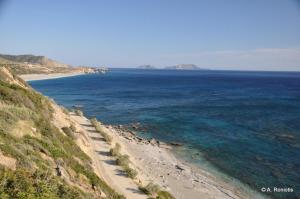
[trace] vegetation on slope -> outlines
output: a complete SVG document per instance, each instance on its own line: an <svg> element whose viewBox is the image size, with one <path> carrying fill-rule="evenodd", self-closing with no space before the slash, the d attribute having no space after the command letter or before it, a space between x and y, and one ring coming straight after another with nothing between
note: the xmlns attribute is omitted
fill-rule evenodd
<svg viewBox="0 0 300 199"><path fill-rule="evenodd" d="M112 138L101 125L102 124L98 121L97 120L96 118L92 118L91 121L92 124L95 128L97 132L101 134L101 135L108 144L111 144L112 140Z"/></svg>
<svg viewBox="0 0 300 199"><path fill-rule="evenodd" d="M60 73L69 72L75 69L66 64L60 63L56 61L50 59L44 56L26 55L6 55L0 54L0 67L6 67L13 71L14 73L19 74L29 74L50 73Z"/></svg>
<svg viewBox="0 0 300 199"><path fill-rule="evenodd" d="M73 137L66 135L71 132L71 128L63 131L68 133L64 133L51 123L53 110L50 100L28 87L26 83L22 82L23 86L7 83L0 70L0 150L1 154L16 159L16 169L0 167L0 198L100 198L100 193L105 193L107 198L125 198L118 194L94 173L92 168L90 159L76 144Z"/></svg>
<svg viewBox="0 0 300 199"><path fill-rule="evenodd" d="M121 147L119 143L116 143L115 147L110 149L110 153L111 155L116 157L116 164L122 167L123 167L124 171L129 178L135 179L137 175L138 174L136 170L131 168L129 165L130 164L130 160L128 155L123 155L120 153Z"/></svg>
<svg viewBox="0 0 300 199"><path fill-rule="evenodd" d="M152 197L150 198L161 199L175 199L169 192L161 190L161 189L158 185L151 182L149 184L144 187L143 186L139 186L139 189L146 194L150 196Z"/></svg>
<svg viewBox="0 0 300 199"><path fill-rule="evenodd" d="M49 67L69 67L68 65L60 63L56 61L50 59L44 56L26 55L8 55L0 54L0 58L4 60L6 60L12 62L20 62L24 63L24 62L28 63L35 64L43 65Z"/></svg>

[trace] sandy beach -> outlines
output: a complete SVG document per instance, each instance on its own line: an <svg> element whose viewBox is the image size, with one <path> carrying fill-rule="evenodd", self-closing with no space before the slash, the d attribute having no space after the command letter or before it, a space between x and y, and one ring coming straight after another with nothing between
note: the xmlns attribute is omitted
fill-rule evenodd
<svg viewBox="0 0 300 199"><path fill-rule="evenodd" d="M132 163L139 173L139 180L145 184L152 182L159 184L162 188L170 192L178 199L184 199L188 198L192 199L201 198L218 198L222 199L231 198L237 199L242 198L253 198L254 196L244 192L238 188L207 172L199 168L182 161L175 157L171 150L170 146L159 141L142 139L132 134L132 132L127 132L111 126L107 126L114 138L115 142L120 143L123 149L123 153L127 154L131 157ZM258 197L255 193L256 199Z"/></svg>
<svg viewBox="0 0 300 199"><path fill-rule="evenodd" d="M28 81L42 80L51 79L55 79L59 78L75 76L79 75L83 75L85 73L52 73L50 74L29 74L19 75L23 80Z"/></svg>
<svg viewBox="0 0 300 199"><path fill-rule="evenodd" d="M259 198L256 194L255 196L244 192L236 187L205 171L191 166L175 157L170 150L170 146L163 144L158 144L141 138L136 136L131 132L124 131L110 125L102 126L108 134L110 134L113 138L111 145L107 144L95 130L88 119L84 117L77 116L71 112L71 117L77 124L81 126L82 131L87 139L88 144L92 149L88 153L97 164L95 164L103 179L119 192L129 198L135 199L148 197L138 189L138 185L142 184L144 186L151 182L158 184L161 188L170 192L176 199L197 199L201 198L210 199L229 199L254 198ZM115 164L115 159L109 155L109 151L116 143L119 143L122 147L121 153L129 155L131 162L131 166L138 171L138 177L134 180L129 178L121 172L122 168Z"/></svg>

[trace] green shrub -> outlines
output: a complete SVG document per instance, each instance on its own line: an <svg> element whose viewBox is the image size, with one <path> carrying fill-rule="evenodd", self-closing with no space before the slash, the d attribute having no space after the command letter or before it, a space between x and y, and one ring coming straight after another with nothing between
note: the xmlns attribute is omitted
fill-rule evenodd
<svg viewBox="0 0 300 199"><path fill-rule="evenodd" d="M4 110L0 110L0 132L9 132L13 127L16 123L18 120L18 118L14 115L11 113Z"/></svg>
<svg viewBox="0 0 300 199"><path fill-rule="evenodd" d="M117 165L124 166L122 167L127 167L129 163L129 156L127 155L119 155L116 160Z"/></svg>
<svg viewBox="0 0 300 199"><path fill-rule="evenodd" d="M148 195L155 195L160 191L160 187L158 185L151 182L149 184L144 187L140 186L139 185L139 189L143 192Z"/></svg>
<svg viewBox="0 0 300 199"><path fill-rule="evenodd" d="M82 117L83 116L83 112L81 110L77 109L76 108L75 113L77 116L81 116Z"/></svg>
<svg viewBox="0 0 300 199"><path fill-rule="evenodd" d="M10 104L0 103L1 112L2 111L8 112L22 120L31 120L29 119L35 120L37 118L37 114L33 111L23 106L18 106Z"/></svg>
<svg viewBox="0 0 300 199"><path fill-rule="evenodd" d="M60 107L64 114L65 113L67 116L69 114L69 110L66 108L62 106L60 106Z"/></svg>
<svg viewBox="0 0 300 199"><path fill-rule="evenodd" d="M168 192L166 191L159 191L157 194L157 195L156 199L175 199L175 197Z"/></svg>
<svg viewBox="0 0 300 199"><path fill-rule="evenodd" d="M90 120L93 126L94 126L98 125L96 124L101 122L96 121L98 120L95 118L91 118Z"/></svg>
<svg viewBox="0 0 300 199"><path fill-rule="evenodd" d="M34 111L45 118L51 120L52 116L53 109L50 102L47 98L31 89L25 89L21 87L14 84L9 84L5 82L1 81L0 82L0 100L8 104L12 104L16 106L22 107L22 106Z"/></svg>
<svg viewBox="0 0 300 199"><path fill-rule="evenodd" d="M128 166L127 165L124 169L124 171L127 175L129 177L133 179L136 178L137 174L138 174L136 170L133 169Z"/></svg>
<svg viewBox="0 0 300 199"><path fill-rule="evenodd" d="M95 128L97 132L99 132L106 142L110 144L112 142L112 138L109 134L105 132L104 128L102 127L100 122L96 120L98 119L95 118L93 118L90 120L92 124Z"/></svg>
<svg viewBox="0 0 300 199"><path fill-rule="evenodd" d="M115 147L111 149L110 150L110 154L117 157L116 160L116 164L122 167L123 167L124 171L127 175L129 177L133 179L136 178L137 174L138 174L137 171L131 168L130 169L129 162L130 164L129 156L127 155L123 155L120 153L121 147L119 143L116 143Z"/></svg>
<svg viewBox="0 0 300 199"><path fill-rule="evenodd" d="M72 124L71 123L70 128L75 134L77 131L76 127Z"/></svg>
<svg viewBox="0 0 300 199"><path fill-rule="evenodd" d="M44 147L42 145L38 140L38 139L31 137L33 136L25 135L23 138L24 143L28 144L28 145L32 146L35 151L38 151L45 154L49 156L51 155L49 151Z"/></svg>
<svg viewBox="0 0 300 199"><path fill-rule="evenodd" d="M110 150L110 154L113 156L119 156L120 154L121 147L119 143L116 143L115 147L111 149Z"/></svg>
<svg viewBox="0 0 300 199"><path fill-rule="evenodd" d="M160 189L159 185L155 184L151 182L149 184L144 187L142 186L137 187L140 189L138 190L140 190L146 194L151 196L155 196L156 199L175 199L175 197L173 196L168 192Z"/></svg>
<svg viewBox="0 0 300 199"><path fill-rule="evenodd" d="M105 141L110 144L112 141L112 137L106 133L103 132L102 135Z"/></svg>
<svg viewBox="0 0 300 199"><path fill-rule="evenodd" d="M72 199L81 198L86 198L78 189L69 187L61 181L50 174L38 170L33 173L25 169L18 169L14 171L0 167L0 178L2 183L0 183L0 188L1 198L29 198L33 199L44 198L68 198Z"/></svg>

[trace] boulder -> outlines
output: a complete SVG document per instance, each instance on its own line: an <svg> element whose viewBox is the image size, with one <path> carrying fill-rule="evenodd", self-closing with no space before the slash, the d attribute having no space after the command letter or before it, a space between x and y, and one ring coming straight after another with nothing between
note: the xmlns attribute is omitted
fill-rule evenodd
<svg viewBox="0 0 300 199"><path fill-rule="evenodd" d="M154 145L158 144L157 140L153 138L148 142L153 145Z"/></svg>
<svg viewBox="0 0 300 199"><path fill-rule="evenodd" d="M183 146L183 144L181 143L173 142L168 143L173 146Z"/></svg>

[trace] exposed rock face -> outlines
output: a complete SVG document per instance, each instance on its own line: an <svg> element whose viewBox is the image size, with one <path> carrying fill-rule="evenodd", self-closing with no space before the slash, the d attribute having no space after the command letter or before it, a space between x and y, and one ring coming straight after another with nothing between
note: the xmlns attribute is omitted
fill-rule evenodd
<svg viewBox="0 0 300 199"><path fill-rule="evenodd" d="M13 75L6 67L0 66L0 80L11 84L15 84L24 88L28 88L26 83L20 78L16 76Z"/></svg>

